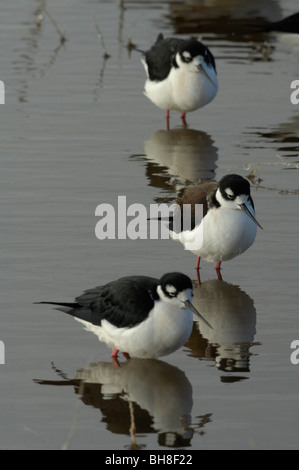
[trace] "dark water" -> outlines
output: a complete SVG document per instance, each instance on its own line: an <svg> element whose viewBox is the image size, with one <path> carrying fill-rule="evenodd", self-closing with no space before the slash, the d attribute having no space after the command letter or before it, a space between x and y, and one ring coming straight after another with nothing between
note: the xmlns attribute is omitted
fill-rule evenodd
<svg viewBox="0 0 299 470"><path fill-rule="evenodd" d="M239 25L248 21L275 21L296 12L296 1L231 1L220 7L217 1L169 2L70 0L46 2L47 10L67 39L64 44L47 14L39 27L35 24L40 1L19 2L14 0L1 7L1 76L6 88L6 104L1 106L0 183L1 191L1 339L5 345L5 365L1 365L1 419L0 448L7 449L128 449L135 446L144 449L298 449L298 366L291 364L291 342L299 338L298 301L298 185L299 107L290 103L291 82L299 78L298 47L295 40L272 34L252 34ZM116 204L118 194L127 196L127 204L171 201L187 183L203 180L216 180L231 171L251 177L257 216L263 226L252 248L241 257L223 265L223 282L218 280L212 265L203 262L199 286L195 268L196 258L175 243L165 240L98 240L95 235L95 208L102 203ZM182 270L194 280L196 306L215 325L212 332L196 325L186 347L159 361L130 360L117 370L110 361L109 349L70 318L46 306L32 305L39 300L72 300L84 290L126 274L141 273L157 276L170 270ZM129 38L141 49L147 48L161 30L166 35L201 35L216 57L220 86L218 97L206 108L188 115L188 129L183 129L179 116L172 114L168 133L163 112L153 106L142 94L145 77L139 54L126 48ZM110 58L106 59L94 25L93 14L102 32Z"/></svg>

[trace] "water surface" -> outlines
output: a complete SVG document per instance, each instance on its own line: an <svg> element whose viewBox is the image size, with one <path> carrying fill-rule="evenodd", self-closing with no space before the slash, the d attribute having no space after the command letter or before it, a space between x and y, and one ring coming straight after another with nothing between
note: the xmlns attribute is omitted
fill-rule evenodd
<svg viewBox="0 0 299 470"><path fill-rule="evenodd" d="M144 449L298 449L298 367L290 363L291 341L298 339L298 141L298 107L290 104L291 82L299 77L297 43L274 34L254 34L239 27L248 20L275 21L296 12L296 1L228 2L220 10L217 2L126 2L66 0L46 2L47 9L67 39L63 44L47 14L38 28L36 21L40 1L29 0L26 4L14 0L1 7L1 77L6 87L6 104L1 107L0 181L1 185L1 339L5 344L5 365L1 365L1 449L129 449L133 446ZM250 177L258 220L263 226L252 248L242 256L222 266L223 281L218 280L213 265L204 262L198 280L195 269L196 258L177 244L166 240L98 240L95 236L95 208L102 203L116 204L118 195L126 195L128 204L172 201L187 183L218 180L229 171ZM84 290L128 274L158 275L171 270L182 270L194 280L195 301L202 314L214 323L213 333L195 322L193 332L184 348L157 362L133 359L115 370L109 356L110 350L70 318L46 306L32 305L39 300L71 301ZM128 38L141 49L146 49L161 30L166 35L201 35L216 57L220 86L218 97L207 107L187 116L188 128L184 129L178 115L172 114L168 133L163 112L155 107L141 94L145 78L138 51L127 51ZM106 60L94 24L93 15L103 35L109 56Z"/></svg>

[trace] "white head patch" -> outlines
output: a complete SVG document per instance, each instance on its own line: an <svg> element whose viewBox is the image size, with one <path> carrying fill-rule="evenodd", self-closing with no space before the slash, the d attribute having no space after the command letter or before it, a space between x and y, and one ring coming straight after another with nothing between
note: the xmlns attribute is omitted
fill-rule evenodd
<svg viewBox="0 0 299 470"><path fill-rule="evenodd" d="M165 287L166 292L170 293L168 294L173 294L173 295L177 293L177 290L173 285L167 284Z"/></svg>
<svg viewBox="0 0 299 470"><path fill-rule="evenodd" d="M188 51L184 51L182 54L182 56L186 59L190 60L192 59L191 55Z"/></svg>
<svg viewBox="0 0 299 470"><path fill-rule="evenodd" d="M229 188L226 188L225 191L227 195L233 197L234 196L234 192Z"/></svg>

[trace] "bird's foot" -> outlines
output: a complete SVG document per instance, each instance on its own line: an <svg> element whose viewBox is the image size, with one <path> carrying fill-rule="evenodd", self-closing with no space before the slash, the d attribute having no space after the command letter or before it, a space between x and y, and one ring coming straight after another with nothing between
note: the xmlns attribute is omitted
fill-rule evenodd
<svg viewBox="0 0 299 470"><path fill-rule="evenodd" d="M120 364L118 360L117 356L111 356L114 364L116 367L120 368Z"/></svg>
<svg viewBox="0 0 299 470"><path fill-rule="evenodd" d="M118 356L119 350L116 348L115 348L112 353L111 356L114 364L118 367L120 367L120 364L118 360ZM125 352L122 353L125 359L127 360L131 359L129 354Z"/></svg>

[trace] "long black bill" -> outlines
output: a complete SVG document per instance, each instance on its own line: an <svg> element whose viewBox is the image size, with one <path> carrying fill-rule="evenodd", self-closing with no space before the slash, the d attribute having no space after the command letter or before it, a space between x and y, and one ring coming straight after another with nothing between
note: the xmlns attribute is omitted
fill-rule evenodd
<svg viewBox="0 0 299 470"><path fill-rule="evenodd" d="M201 63L198 67L198 69L210 82L216 89L217 87L217 86L208 74L202 65Z"/></svg>
<svg viewBox="0 0 299 470"><path fill-rule="evenodd" d="M197 310L189 300L187 300L186 302L185 300L185 305L200 319L209 327L212 329L214 329L213 328L210 324Z"/></svg>
<svg viewBox="0 0 299 470"><path fill-rule="evenodd" d="M246 205L247 204L240 204L240 206L241 210L245 212L254 222L255 224L263 230L263 228L251 213Z"/></svg>

